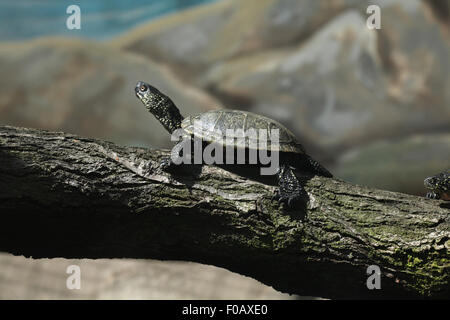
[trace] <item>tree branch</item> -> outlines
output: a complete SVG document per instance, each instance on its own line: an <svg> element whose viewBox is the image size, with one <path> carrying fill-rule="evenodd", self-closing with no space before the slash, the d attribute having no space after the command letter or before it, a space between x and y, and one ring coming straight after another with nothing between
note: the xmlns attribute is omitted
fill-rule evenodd
<svg viewBox="0 0 450 320"><path fill-rule="evenodd" d="M305 212L284 210L271 198L277 187L212 166L203 166L200 172L189 170L170 175L159 170L158 163L166 151L118 146L107 142L83 138L69 134L5 126L0 129L0 251L37 258L137 258L192 261L219 266L254 278L283 292L334 298L416 298L429 297L449 298L449 284L450 210L447 202L352 185L342 181L318 177L308 180L306 185L309 201ZM378 265L381 270L381 290L367 290L368 265Z"/></svg>

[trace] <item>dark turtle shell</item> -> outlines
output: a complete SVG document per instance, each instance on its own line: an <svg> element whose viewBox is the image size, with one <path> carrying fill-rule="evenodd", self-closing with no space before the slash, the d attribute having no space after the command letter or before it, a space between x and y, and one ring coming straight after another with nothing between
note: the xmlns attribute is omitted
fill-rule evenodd
<svg viewBox="0 0 450 320"><path fill-rule="evenodd" d="M303 146L297 140L294 134L281 124L269 118L249 112L237 110L227 110L214 110L185 118L182 122L181 126L187 136L193 135L198 138L211 143L220 143L226 147L228 145L238 148L245 148L268 149L272 151L289 152L301 154L305 153ZM262 138L259 134L259 129L267 129L268 140L267 148L258 144ZM274 129L278 129L279 137L279 145L270 145L270 132ZM251 129L255 129L256 135L249 135ZM245 132L248 138L243 139Z"/></svg>

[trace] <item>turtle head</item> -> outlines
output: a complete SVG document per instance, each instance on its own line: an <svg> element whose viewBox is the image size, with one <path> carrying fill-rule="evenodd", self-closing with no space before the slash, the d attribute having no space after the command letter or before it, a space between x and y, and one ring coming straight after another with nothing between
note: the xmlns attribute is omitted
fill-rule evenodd
<svg viewBox="0 0 450 320"><path fill-rule="evenodd" d="M167 97L154 87L143 81L138 81L135 88L135 94L148 110L153 113L157 111L159 107L161 107L163 101L167 100Z"/></svg>
<svg viewBox="0 0 450 320"><path fill-rule="evenodd" d="M424 180L424 185L427 189L434 190L438 188L439 186L439 181L437 177L435 176L431 176L433 177L429 177Z"/></svg>
<svg viewBox="0 0 450 320"><path fill-rule="evenodd" d="M171 134L175 130L181 128L181 122L183 119L178 109L169 97L160 92L159 90L145 82L141 81L138 81L135 87L135 94L144 105L162 124Z"/></svg>
<svg viewBox="0 0 450 320"><path fill-rule="evenodd" d="M443 172L434 176L429 177L424 180L424 186L428 189L440 192L446 192L450 190L450 172L446 171L448 172Z"/></svg>

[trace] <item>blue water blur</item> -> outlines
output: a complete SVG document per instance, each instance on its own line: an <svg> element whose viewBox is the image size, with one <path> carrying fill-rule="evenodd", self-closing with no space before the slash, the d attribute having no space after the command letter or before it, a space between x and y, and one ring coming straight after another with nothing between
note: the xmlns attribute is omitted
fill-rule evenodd
<svg viewBox="0 0 450 320"><path fill-rule="evenodd" d="M70 0L0 0L0 41L13 41L51 35L72 36L89 38L95 40L104 40L110 38L151 19L196 5L212 2L218 0L84 0L80 1ZM66 21L69 16L66 12L67 6L75 4L81 8L81 30L67 30Z"/></svg>

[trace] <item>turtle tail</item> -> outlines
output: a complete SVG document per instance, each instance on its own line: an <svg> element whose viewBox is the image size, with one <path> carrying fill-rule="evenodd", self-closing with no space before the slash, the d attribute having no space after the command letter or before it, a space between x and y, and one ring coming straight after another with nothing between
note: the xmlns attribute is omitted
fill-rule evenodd
<svg viewBox="0 0 450 320"><path fill-rule="evenodd" d="M326 177L333 177L333 175L324 167L318 162L312 158L308 155L306 155L306 164L307 170L317 175L323 176Z"/></svg>

